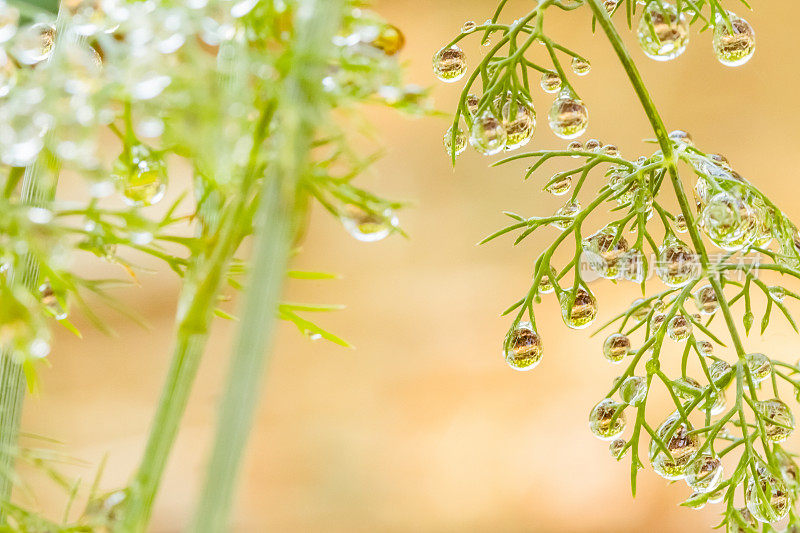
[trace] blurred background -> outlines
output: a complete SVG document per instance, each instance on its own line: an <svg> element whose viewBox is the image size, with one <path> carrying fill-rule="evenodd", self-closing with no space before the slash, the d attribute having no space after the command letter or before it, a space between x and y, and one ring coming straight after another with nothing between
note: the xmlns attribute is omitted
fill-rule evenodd
<svg viewBox="0 0 800 533"><path fill-rule="evenodd" d="M509 531L568 532L705 531L718 522L718 507L694 511L677 506L690 492L683 482L669 485L648 469L641 471L637 498L630 498L628 457L618 464L587 429L587 414L622 370L603 360L600 337L565 329L552 299L537 308L546 350L542 364L530 373L512 372L499 352L509 321L498 314L528 289L534 259L553 234L548 228L515 249L508 238L477 248L476 242L505 223L502 209L528 215L552 213L562 202L540 191L552 168L522 184L525 162L489 170L489 161L468 150L453 171L441 145L445 119L411 119L372 110L388 154L359 184L415 203L400 215L410 240L397 236L375 244L357 242L319 209L295 267L340 273L339 281L289 283L286 300L346 304L347 310L319 317L320 323L354 343L355 351L304 338L288 324L281 327L241 481L233 531ZM710 34L693 31L688 51L675 61L659 65L643 56L630 31L620 27L669 128L687 129L702 150L725 153L736 168L800 221L800 204L797 200L798 90L797 36L788 22L800 18L800 3L756 2L754 14L732 0L730 6L754 25L759 40L755 57L745 66L731 70L714 58ZM58 330L49 369L43 369L41 393L26 402L24 430L63 441L58 451L87 463L68 470L90 481L96 465L107 455L103 489L122 487L138 461L168 364L178 280L160 265L157 271L140 275L141 285L118 294L150 322L147 330L102 309L117 336L105 337L79 317L83 340ZM592 60L592 73L574 82L592 115L587 135L616 145L631 159L652 149L641 141L652 133L604 35L592 35L587 9L546 19L546 32ZM177 532L186 525L203 471L234 327L219 319L158 498L152 531ZM495 3L484 0L376 1L375 10L404 30L408 43L400 58L409 63L409 82L434 86L437 108L452 111L460 88L434 82L429 58L468 21L490 18ZM765 340L752 333L746 347L795 362L798 339L780 324ZM637 287L598 281L591 286L600 301L600 324L637 296ZM540 124L530 148L552 148L566 145L547 129L546 112L553 97L538 91L535 95ZM65 495L37 473L29 474L40 507L58 516ZM506 20L513 20L533 3L511 0ZM465 48L473 67L481 50L474 39ZM87 276L101 273L95 261L87 261ZM800 442L795 434L787 445L796 451Z"/></svg>

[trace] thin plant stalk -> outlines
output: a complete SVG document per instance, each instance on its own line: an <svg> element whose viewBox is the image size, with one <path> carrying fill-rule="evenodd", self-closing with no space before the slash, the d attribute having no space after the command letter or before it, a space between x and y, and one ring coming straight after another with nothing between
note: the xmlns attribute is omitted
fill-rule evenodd
<svg viewBox="0 0 800 533"><path fill-rule="evenodd" d="M276 325L275 314L284 280L291 245L297 188L309 165L309 151L316 126L326 111L322 108L321 81L324 75L329 42L338 28L343 6L342 0L306 0L300 3L295 22L296 36L291 53L304 59L289 72L279 96L279 111L277 121L282 126L272 148L275 159L269 168L263 186L255 233L255 245L248 293L244 304L231 367L220 407L217 430L204 484L190 531L198 533L226 532L242 455L249 435L260 392L260 386Z"/></svg>

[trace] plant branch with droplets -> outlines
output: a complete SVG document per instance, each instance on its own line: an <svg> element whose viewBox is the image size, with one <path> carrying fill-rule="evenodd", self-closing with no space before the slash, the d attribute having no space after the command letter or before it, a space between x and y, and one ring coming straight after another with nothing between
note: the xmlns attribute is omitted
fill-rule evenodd
<svg viewBox="0 0 800 533"><path fill-rule="evenodd" d="M713 31L713 49L723 66L746 64L755 50L755 32L747 22L715 1L586 1L559 2L543 0L525 16L508 25L499 22L505 1L485 24L465 23L461 34L434 56L434 73L445 82L459 81L467 72L466 58L457 43L477 32L484 44L498 38L466 81L451 128L444 135L445 149L454 162L469 143L486 156L517 149L531 142L535 128L534 99L527 76L532 71L541 74L540 85L546 93L558 93L547 116L550 127L559 138L574 139L586 132L589 111L568 79L559 57L569 57L575 75L589 73L588 59L544 35L543 22L549 9L591 9L593 27L599 27L609 40L653 128L657 150L633 160L623 158L618 147L591 139L585 143L573 140L565 150L542 150L505 157L495 165L532 160L525 174L526 181L551 162L579 160L545 181L543 189L556 196L570 194L566 204L550 216L525 216L506 212L513 222L482 241L517 232L516 244L543 227L552 226L561 231L536 260L530 290L502 314L515 314L503 346L507 363L516 370L534 369L543 357L543 340L536 327L534 304L551 292L558 299L565 324L574 330L589 327L598 315L598 303L587 283L593 279L625 280L640 284L644 296L601 328L615 327L603 344L603 355L614 364L629 362L604 399L591 409L589 427L598 438L610 441L611 455L620 461L630 450L632 490L643 463L640 448L643 436L650 440L646 455L655 472L668 480L684 479L693 491L683 505L698 508L708 503L724 502L723 522L730 531L772 531L772 524L788 517L790 527L800 527L800 520L793 509L800 487L799 469L782 445L794 428L793 413L780 395L798 390L798 367L758 353L748 353L732 310L741 305L745 334L753 327L753 289L765 300L762 333L776 307L796 327L785 300L798 297L783 286L768 286L758 275L766 271L800 279L800 234L783 212L750 182L736 173L725 158L699 150L685 131L668 132L611 17L623 11L628 27L638 15L637 38L644 54L661 62L679 57L688 46L691 24ZM662 386L674 411L653 424L646 414L646 404L656 383ZM646 277L651 266L666 289L647 296ZM671 378L662 364L674 353L680 355L680 374ZM685 169L693 170L695 202L692 206L683 183ZM599 231L585 230L593 217L613 217ZM553 264L556 252L572 245L566 266ZM636 411L631 436L624 440L627 409ZM543 58L531 58L530 42L544 44ZM714 352L729 345L733 348L731 361ZM738 509L733 501L740 487L746 506ZM589 185L597 174L603 178L594 190ZM668 202L678 203L678 213L669 212ZM734 390L735 400L728 405L728 389ZM584 208L578 195L591 197ZM628 243L627 232L635 232L635 241ZM768 392L760 390L762 383L771 385ZM470 135L459 126L463 119ZM708 243L720 251L714 256ZM664 237L653 236L659 227Z"/></svg>

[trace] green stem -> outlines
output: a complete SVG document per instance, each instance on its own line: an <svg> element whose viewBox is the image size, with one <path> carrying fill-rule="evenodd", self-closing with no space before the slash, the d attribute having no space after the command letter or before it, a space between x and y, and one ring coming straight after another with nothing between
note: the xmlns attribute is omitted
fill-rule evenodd
<svg viewBox="0 0 800 533"><path fill-rule="evenodd" d="M636 93L652 127L660 146L680 209L685 218L693 245L699 256L703 272L709 272L710 261L699 231L695 224L689 201L679 176L673 146L666 128L633 60L627 50L603 5L599 0L587 0L592 11L615 51ZM728 303L724 295L721 283L718 275L709 275L708 279L713 288L741 366L743 370L742 374L737 372L737 380L745 379L752 398L756 400L756 388L750 371L745 361L746 354ZM772 460L770 448L764 437L763 421L758 417L763 447L766 455ZM745 421L742 414L742 425Z"/></svg>
<svg viewBox="0 0 800 533"><path fill-rule="evenodd" d="M265 349L269 347L275 330L275 313L286 272L291 241L297 189L303 174L307 171L311 139L323 113L320 90L328 52L327 44L339 27L343 2L339 0L302 0L295 25L296 37L290 52L301 59L288 74L278 99L279 104L278 119L283 126L282 135L275 138L272 152L275 156L264 182L257 216L256 241L248 292L243 311L230 371L220 409L215 441L191 531L197 533L226 532L240 463L252 423L259 395L263 371L268 359Z"/></svg>
<svg viewBox="0 0 800 533"><path fill-rule="evenodd" d="M265 106L253 137L253 146L249 163L242 180L241 188L223 209L216 234L209 237L211 244L210 251L195 259L194 265L187 274L178 307L176 343L173 353L172 362L153 421L147 445L139 467L129 486L129 498L115 531L140 532L146 529L163 472L183 415L207 340L215 306L226 277L229 264L251 223L246 207L257 178L257 160L271 121L273 107L271 102Z"/></svg>

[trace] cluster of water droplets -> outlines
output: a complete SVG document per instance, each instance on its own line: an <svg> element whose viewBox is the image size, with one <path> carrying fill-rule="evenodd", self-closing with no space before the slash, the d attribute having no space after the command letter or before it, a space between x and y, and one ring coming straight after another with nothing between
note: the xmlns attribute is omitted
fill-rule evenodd
<svg viewBox="0 0 800 533"><path fill-rule="evenodd" d="M689 21L695 16L693 12L686 13L686 3L680 13L674 4L661 0L647 3L640 18L637 29L637 36L643 52L649 57L658 61L666 61L676 58L685 52L690 41ZM755 52L755 33L751 25L744 19L729 11L724 13L717 12L713 24L713 35L712 44L715 55L722 64L728 66L738 66L748 62Z"/></svg>

